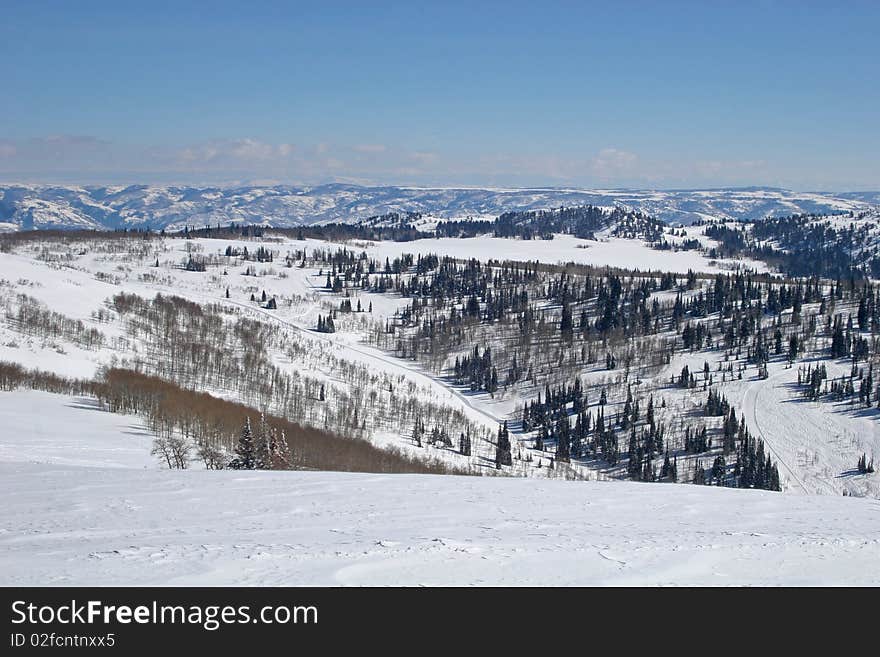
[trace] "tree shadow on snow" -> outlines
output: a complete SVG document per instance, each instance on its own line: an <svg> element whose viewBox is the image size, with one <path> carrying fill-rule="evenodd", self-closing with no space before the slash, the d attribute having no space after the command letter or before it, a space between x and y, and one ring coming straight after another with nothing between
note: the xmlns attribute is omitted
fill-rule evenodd
<svg viewBox="0 0 880 657"><path fill-rule="evenodd" d="M148 438L152 438L153 434L146 430L133 424L128 427L129 430L122 431L121 433L141 438L147 437Z"/></svg>
<svg viewBox="0 0 880 657"><path fill-rule="evenodd" d="M844 478L848 478L860 475L861 474L858 469L852 468L854 469L847 470L835 476L835 478L841 479Z"/></svg>
<svg viewBox="0 0 880 657"><path fill-rule="evenodd" d="M97 400L86 397L77 397L67 404L68 407L83 410L95 411L105 413L110 412L101 405ZM122 433L140 438L154 436L142 426L131 424Z"/></svg>
<svg viewBox="0 0 880 657"><path fill-rule="evenodd" d="M85 397L77 397L67 404L68 407L86 410L92 410L104 412L107 412L97 400Z"/></svg>

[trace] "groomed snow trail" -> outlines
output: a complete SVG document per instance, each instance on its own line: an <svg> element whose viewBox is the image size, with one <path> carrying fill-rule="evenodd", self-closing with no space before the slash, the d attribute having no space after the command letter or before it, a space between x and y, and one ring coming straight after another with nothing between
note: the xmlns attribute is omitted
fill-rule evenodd
<svg viewBox="0 0 880 657"><path fill-rule="evenodd" d="M743 410L752 421L752 425L764 443L770 454L782 468L786 474L783 477L783 487L788 479L792 479L803 492L809 494L809 490L795 471L779 454L774 448L772 439L764 432L758 419L757 404L757 398L762 388L771 385L773 381L782 377L786 373L783 371L765 379L757 381L749 386L743 398Z"/></svg>
<svg viewBox="0 0 880 657"><path fill-rule="evenodd" d="M751 428L763 439L773 458L780 463L780 472L787 484L786 491L811 494L836 495L846 494L880 498L880 478L875 475L861 475L855 470L858 459L863 453L871 457L880 457L880 426L877 408L863 408L849 402L809 401L801 396L797 383L798 370L796 366L779 370L766 379L749 384L742 398L743 411ZM843 362L825 361L830 377L847 376L851 365Z"/></svg>

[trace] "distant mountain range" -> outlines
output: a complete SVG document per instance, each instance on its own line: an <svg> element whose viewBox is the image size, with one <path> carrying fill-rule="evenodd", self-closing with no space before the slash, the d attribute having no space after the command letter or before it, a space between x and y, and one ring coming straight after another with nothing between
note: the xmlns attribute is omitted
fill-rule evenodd
<svg viewBox="0 0 880 657"><path fill-rule="evenodd" d="M417 212L439 218L493 217L507 211L544 209L588 204L602 206L623 205L649 214L668 223L688 224L703 218L736 219L748 220L799 213L828 214L880 205L880 192L813 193L761 187L702 190L591 190L556 188L515 189L468 188L365 187L346 184L330 184L313 187L271 186L205 187L179 186L56 186L0 184L0 230L63 229L108 229L127 228L176 229L233 222L282 226L335 222L352 222L391 212Z"/></svg>

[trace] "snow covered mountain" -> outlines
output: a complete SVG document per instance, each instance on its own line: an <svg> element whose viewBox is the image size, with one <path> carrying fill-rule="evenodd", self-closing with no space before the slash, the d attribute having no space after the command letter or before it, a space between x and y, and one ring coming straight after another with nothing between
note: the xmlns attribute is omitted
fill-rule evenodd
<svg viewBox="0 0 880 657"><path fill-rule="evenodd" d="M0 492L0 585L152 585L609 584L766 585L879 584L880 478L862 467L880 454L880 416L877 407L877 287L831 280L754 282L737 273L737 254L710 257L696 249L658 249L641 240L604 233L591 240L568 234L529 240L488 236L346 243L279 235L247 237L226 237L20 234L0 238ZM318 468L317 456L338 451L287 432L299 470L208 469L208 457L231 455L243 425L260 405L312 429L330 426L388 456L480 476L462 477L369 471L361 457ZM443 308L467 306L468 287L490 280L473 262L498 258L547 263L527 279L524 268L493 266L493 299L503 299L507 275L549 321L528 341L516 341L523 323L510 309L506 320L459 322L463 338L444 345L421 329L428 312L448 323ZM876 223L871 217L826 216L737 225L747 252L759 241L793 253L816 226L833 226L833 246L862 242L858 226ZM643 335L573 333L564 362L557 356L564 312L555 298L581 298L589 281L592 295L568 316L598 323L608 313L630 326L647 311ZM437 254L461 259L451 288L465 291L423 311L393 286L380 286L382 263L388 262L426 300L451 278ZM469 372L497 370L509 381L490 392L477 376L457 376L463 355L489 343ZM633 273L644 285L611 273L553 266L566 263L678 272L678 276ZM593 430L575 457L560 451L560 426ZM170 430L189 448L189 467L173 466L163 452ZM701 225L664 233L663 240L716 242ZM641 448L661 426L664 463L671 458L674 476ZM782 493L741 478L759 463L774 474ZM730 319L707 303L736 295L736 280L745 286ZM344 287L348 271L371 271L375 284ZM135 394L168 404L123 408L117 401ZM572 379L583 394L569 412L564 386ZM510 459L502 464L499 436L509 421ZM67 379L107 384L96 397ZM554 437L523 423L527 402L529 422L553 423ZM696 326L711 326L712 339L695 343ZM336 314L333 333L314 329L329 314ZM338 267L339 291L324 283L331 267ZM205 392L216 398L209 408L188 402ZM240 403L229 431L216 423ZM565 221L592 213L558 213L549 219ZM345 301L366 309L359 313L340 310ZM753 362L760 344L766 361ZM740 444L723 452L735 433Z"/></svg>
<svg viewBox="0 0 880 657"><path fill-rule="evenodd" d="M705 218L754 220L769 216L784 216L798 213L829 214L839 211L862 210L880 202L880 193L865 192L840 194L796 192L772 188L652 191L628 190L590 190L555 188L515 189L368 187L345 184L329 184L315 187L269 186L207 187L133 185L108 187L0 185L0 230L72 228L98 229L135 228L169 229L232 222L286 226L327 222L350 222L390 212L418 212L440 218L493 217L512 210L528 210L588 204L603 206L625 205L668 222L687 224Z"/></svg>

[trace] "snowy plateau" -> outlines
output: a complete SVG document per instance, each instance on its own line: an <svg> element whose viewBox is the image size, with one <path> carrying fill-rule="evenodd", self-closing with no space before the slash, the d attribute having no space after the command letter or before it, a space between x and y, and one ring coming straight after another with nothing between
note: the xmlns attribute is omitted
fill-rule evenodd
<svg viewBox="0 0 880 657"><path fill-rule="evenodd" d="M206 191L165 188L44 188L6 185L0 188L0 219L7 227L0 256L0 585L880 585L880 478L856 467L880 454L880 413L873 383L879 380L873 284L785 277L755 251L721 258L711 254L720 244L704 234L704 221L750 220L770 214L824 213L844 227L836 212L864 212L876 198L750 190L719 192L579 192L575 190L430 190L347 187L221 190L222 201L206 201ZM700 248L658 249L640 239L602 231L588 239L560 233L551 240L522 240L487 235L394 241L317 239L266 228L251 234L171 235L171 228L250 222L288 227L402 211L424 212L441 220L579 203L625 204L677 224L669 242L693 241ZM261 413L287 428L294 469L217 469L236 449L220 420L245 408L256 432ZM22 234L20 228L119 228L168 228L168 234ZM345 449L309 454L341 436L381 464L373 472L345 460ZM758 443L761 484L742 485ZM160 381L176 390L138 397L137 386ZM176 394L193 407L169 411L163 404ZM192 414L218 406L216 427ZM603 315L612 301L624 322ZM499 457L502 427L511 446Z"/></svg>
<svg viewBox="0 0 880 657"><path fill-rule="evenodd" d="M689 224L702 219L751 220L768 216L860 210L880 203L880 193L808 193L761 187L707 190L654 191L636 190L591 190L558 188L516 189L369 187L337 183L311 187L241 185L221 187L163 186L138 185L105 187L84 186L0 184L0 230L64 228L97 229L138 228L181 229L187 226L224 225L230 222L287 226L315 223L348 222L393 212L430 214L440 218L493 217L507 211L582 205L622 205L648 213L667 223Z"/></svg>

